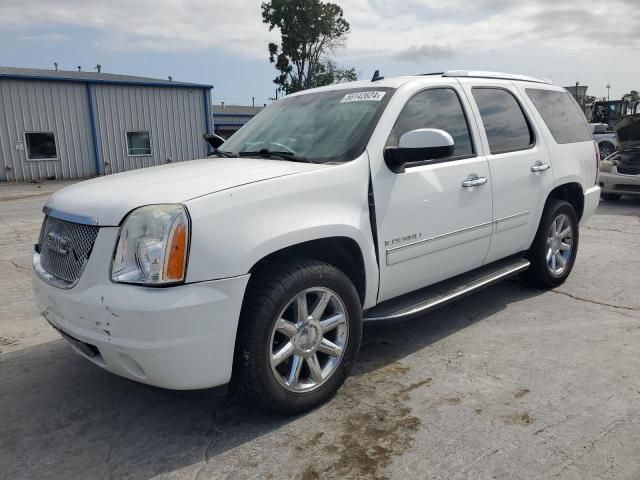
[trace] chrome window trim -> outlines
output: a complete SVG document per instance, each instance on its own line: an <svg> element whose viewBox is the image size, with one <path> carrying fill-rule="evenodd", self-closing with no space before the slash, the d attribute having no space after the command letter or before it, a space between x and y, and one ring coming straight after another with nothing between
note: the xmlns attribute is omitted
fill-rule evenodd
<svg viewBox="0 0 640 480"><path fill-rule="evenodd" d="M45 206L43 209L43 213L48 216L69 222L74 223L93 226L98 226L98 220L92 217L68 213L60 210L55 209Z"/></svg>

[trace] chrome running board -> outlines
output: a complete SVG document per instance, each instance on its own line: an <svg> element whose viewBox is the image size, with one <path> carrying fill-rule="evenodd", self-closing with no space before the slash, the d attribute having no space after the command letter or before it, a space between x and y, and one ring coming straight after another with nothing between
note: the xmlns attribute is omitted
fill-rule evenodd
<svg viewBox="0 0 640 480"><path fill-rule="evenodd" d="M453 301L461 298L528 269L530 262L522 258L511 258L490 264L473 271L422 289L384 302L364 312L364 321L369 322L402 320L427 313Z"/></svg>

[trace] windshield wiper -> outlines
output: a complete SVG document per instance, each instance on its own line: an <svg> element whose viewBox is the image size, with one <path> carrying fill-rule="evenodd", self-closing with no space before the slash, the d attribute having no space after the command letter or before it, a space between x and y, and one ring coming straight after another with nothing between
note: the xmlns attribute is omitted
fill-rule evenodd
<svg viewBox="0 0 640 480"><path fill-rule="evenodd" d="M298 162L315 163L305 157L301 157L289 152L277 151L273 151L266 149L262 149L257 151L242 151L238 153L238 156L243 157L253 156L268 157L274 157L290 161Z"/></svg>
<svg viewBox="0 0 640 480"><path fill-rule="evenodd" d="M217 155L221 157L230 158L235 158L239 157L235 153L227 151L219 150L215 150L210 154L213 155Z"/></svg>

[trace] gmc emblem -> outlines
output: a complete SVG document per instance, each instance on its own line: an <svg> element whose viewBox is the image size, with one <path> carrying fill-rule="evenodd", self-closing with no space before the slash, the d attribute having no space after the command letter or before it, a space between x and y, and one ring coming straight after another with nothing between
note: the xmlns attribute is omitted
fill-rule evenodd
<svg viewBox="0 0 640 480"><path fill-rule="evenodd" d="M46 239L46 244L48 249L59 254L63 255L67 255L70 250L70 240L67 238L54 232L48 232Z"/></svg>

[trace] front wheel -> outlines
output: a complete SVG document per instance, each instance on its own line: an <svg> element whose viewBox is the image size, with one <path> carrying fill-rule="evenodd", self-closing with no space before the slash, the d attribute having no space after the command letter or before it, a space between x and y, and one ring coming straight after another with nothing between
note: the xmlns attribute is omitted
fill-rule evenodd
<svg viewBox="0 0 640 480"><path fill-rule="evenodd" d="M263 409L286 415L294 415L311 409L329 399L344 382L359 350L362 331L362 315L360 299L354 286L345 274L333 266L322 262L300 259L274 266L257 273L252 279L247 292L241 315L237 346L237 375L242 390L249 399Z"/></svg>
<svg viewBox="0 0 640 480"><path fill-rule="evenodd" d="M562 284L568 277L574 265L578 249L579 231L577 215L572 205L566 201L558 200L550 200L545 208L536 236L526 256L531 263L530 268L522 275L526 280L535 285L544 288L553 288Z"/></svg>

